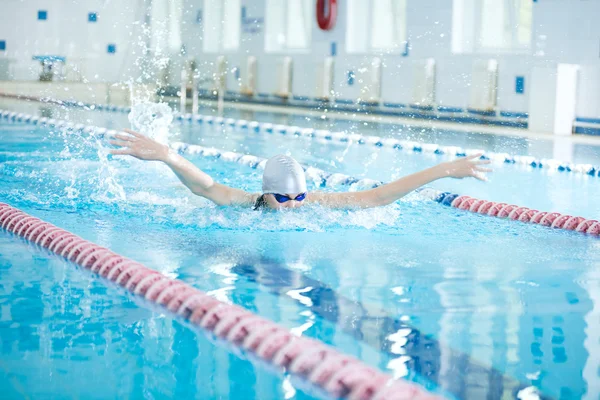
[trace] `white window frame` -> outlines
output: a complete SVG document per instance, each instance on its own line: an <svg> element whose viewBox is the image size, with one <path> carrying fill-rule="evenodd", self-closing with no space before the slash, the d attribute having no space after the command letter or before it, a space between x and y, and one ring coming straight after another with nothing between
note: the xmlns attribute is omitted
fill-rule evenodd
<svg viewBox="0 0 600 400"><path fill-rule="evenodd" d="M314 0L265 0L266 11L265 20L265 53L272 54L295 54L310 53L312 42L312 34L314 15ZM293 31L295 27L303 31L304 35L299 35ZM301 12L297 13L298 8Z"/></svg>
<svg viewBox="0 0 600 400"><path fill-rule="evenodd" d="M404 52L408 43L407 24L407 0L347 0L346 53L351 54L371 54L384 55L390 53L396 54ZM376 7L381 7L383 18L390 18L383 21L375 19L378 18ZM391 8L392 12L385 12L384 8ZM390 32L384 32L387 28ZM388 45L382 44L388 41Z"/></svg>
<svg viewBox="0 0 600 400"><path fill-rule="evenodd" d="M532 39L533 21L532 10L533 2L529 0L453 0L452 52L456 54L514 54L519 55L532 53ZM508 37L505 45L496 46L484 44L485 36L485 28L495 21L499 21L505 27L503 35ZM499 16L495 13L491 13L487 22L484 14L486 3L496 5L503 3L503 15ZM529 6L529 21L521 21L521 12L526 13ZM527 43L523 43L519 34L529 35ZM499 37L492 32L489 37ZM518 32L522 28L525 32ZM519 23L514 22L517 18Z"/></svg>
<svg viewBox="0 0 600 400"><path fill-rule="evenodd" d="M204 0L202 20L203 28L203 52L215 54L230 53L234 53L238 51L240 47L241 37L241 0Z"/></svg>
<svg viewBox="0 0 600 400"><path fill-rule="evenodd" d="M150 13L151 23L151 46L153 53L157 55L162 54L177 54L181 51L182 41L181 35L182 19L182 0L155 0L152 4L151 15Z"/></svg>

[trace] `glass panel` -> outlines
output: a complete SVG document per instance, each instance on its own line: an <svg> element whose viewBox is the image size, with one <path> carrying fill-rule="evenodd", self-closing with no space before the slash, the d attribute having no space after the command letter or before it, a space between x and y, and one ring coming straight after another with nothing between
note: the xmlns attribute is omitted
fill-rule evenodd
<svg viewBox="0 0 600 400"><path fill-rule="evenodd" d="M312 0L288 0L287 13L287 49L308 49L310 46L311 32L311 22Z"/></svg>
<svg viewBox="0 0 600 400"><path fill-rule="evenodd" d="M481 24L480 39L480 44L482 48L488 48L497 49L510 47L510 26L507 26L509 22L509 18L507 18L507 12L505 0L483 0L482 3Z"/></svg>
<svg viewBox="0 0 600 400"><path fill-rule="evenodd" d="M380 0L372 3L371 34L371 50L395 50L400 48L406 39L406 0Z"/></svg>
<svg viewBox="0 0 600 400"><path fill-rule="evenodd" d="M348 5L346 36L346 48L348 53L366 53L368 49L368 28L369 2L368 0L348 0L347 7Z"/></svg>
<svg viewBox="0 0 600 400"><path fill-rule="evenodd" d="M532 27L532 2L527 0L515 0L515 8L517 11L518 18L517 35L516 34L517 41L517 45L523 47L531 47Z"/></svg>
<svg viewBox="0 0 600 400"><path fill-rule="evenodd" d="M169 30L168 45L169 49L172 54L176 54L180 52L182 44L182 37L181 33L182 29L182 4L183 0L172 0L168 2L169 6Z"/></svg>
<svg viewBox="0 0 600 400"><path fill-rule="evenodd" d="M223 32L223 50L234 51L239 48L241 23L241 5L240 0L224 0Z"/></svg>
<svg viewBox="0 0 600 400"><path fill-rule="evenodd" d="M265 52L274 52L281 51L285 46L285 18L286 2L282 0L266 0L265 23Z"/></svg>
<svg viewBox="0 0 600 400"><path fill-rule="evenodd" d="M223 10L223 5L221 0L204 0L203 31L203 51L209 53L215 53L220 51L222 18Z"/></svg>

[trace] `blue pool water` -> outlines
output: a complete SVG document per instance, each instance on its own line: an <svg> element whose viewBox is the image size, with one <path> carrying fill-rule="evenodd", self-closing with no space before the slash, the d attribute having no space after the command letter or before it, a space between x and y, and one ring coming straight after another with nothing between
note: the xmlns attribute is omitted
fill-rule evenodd
<svg viewBox="0 0 600 400"><path fill-rule="evenodd" d="M378 210L330 211L316 207L281 213L262 213L220 208L188 193L165 166L133 160L105 160L101 141L25 125L2 122L0 126L0 200L48 221L225 300L245 307L302 334L317 338L398 377L407 377L449 397L469 399L510 397L523 387L536 386L545 397L560 399L597 398L600 393L600 326L598 317L600 248L597 238L461 212L414 196ZM0 233L1 387L11 397L60 397L68 381L72 395L105 397L302 398L313 396L293 382L239 357L172 319L152 311L94 277L7 234ZM173 139L266 157L287 151L303 163L360 177L387 180L427 167L445 158L358 145L322 143L305 139L216 128L195 124L173 125ZM433 187L492 200L598 218L599 178L500 165L488 184L471 181L441 181ZM221 182L255 192L260 190L260 172L244 166L203 158L191 158L194 163ZM0 107L39 113L109 127L127 126L126 115L5 102ZM474 133L459 145L522 154L533 148L546 158L553 144L511 138L503 141ZM427 142L448 140L441 132L397 132ZM284 117L232 110L230 116L273 121ZM595 147L577 146L575 162L586 162L598 152ZM382 125L355 129L363 134L384 133ZM284 123L302 125L302 117L289 117Z"/></svg>

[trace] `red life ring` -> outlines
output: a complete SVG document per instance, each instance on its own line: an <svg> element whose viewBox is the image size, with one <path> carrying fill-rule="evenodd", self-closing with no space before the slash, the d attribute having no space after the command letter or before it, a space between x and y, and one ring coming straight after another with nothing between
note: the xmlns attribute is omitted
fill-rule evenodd
<svg viewBox="0 0 600 400"><path fill-rule="evenodd" d="M331 30L335 25L337 14L337 0L321 0L317 0L316 7L317 21L319 26L321 30ZM325 15L325 2L327 1L327 7L329 11L328 15Z"/></svg>

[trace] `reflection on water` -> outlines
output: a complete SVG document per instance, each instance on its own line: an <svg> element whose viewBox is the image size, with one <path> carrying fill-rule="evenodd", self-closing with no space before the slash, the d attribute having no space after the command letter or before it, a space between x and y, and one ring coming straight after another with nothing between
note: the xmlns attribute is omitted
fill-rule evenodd
<svg viewBox="0 0 600 400"><path fill-rule="evenodd" d="M3 251L0 257L0 347L2 356L0 360L0 389L4 398L54 398L66 395L85 398L241 398L248 399L281 398L292 390L298 400L312 398L290 382L259 368L217 346L178 322L139 308L132 300L107 287L101 282L54 257L48 258L35 249L6 234L0 234L0 245Z"/></svg>

